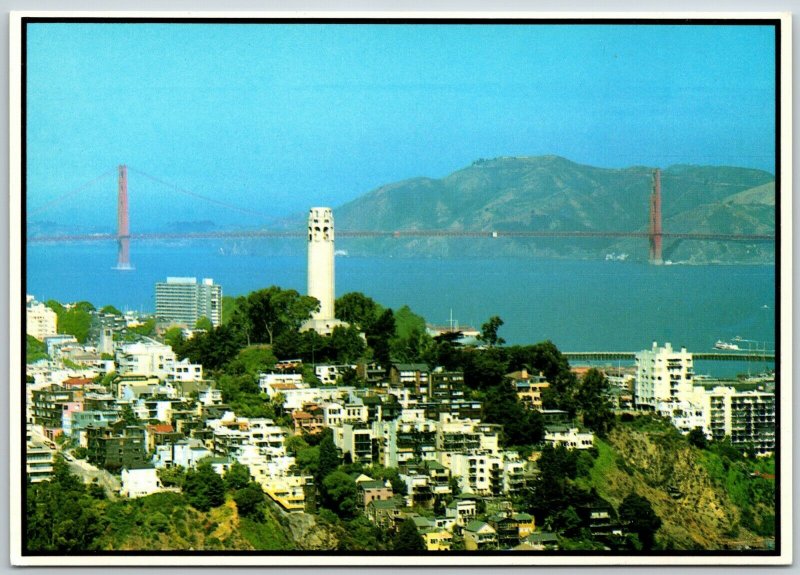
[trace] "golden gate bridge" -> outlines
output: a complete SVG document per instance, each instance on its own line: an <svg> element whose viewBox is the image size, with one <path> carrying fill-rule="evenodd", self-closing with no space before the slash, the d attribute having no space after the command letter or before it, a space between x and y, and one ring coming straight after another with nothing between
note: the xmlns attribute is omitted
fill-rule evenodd
<svg viewBox="0 0 800 575"><path fill-rule="evenodd" d="M649 223L647 231L629 231L583 230L567 231L545 230L447 230L425 229L387 231L383 230L337 230L337 236L347 238L411 238L426 237L461 238L647 238L649 245L649 263L656 265L663 264L662 250L663 240L695 240L718 241L775 242L775 236L768 234L682 233L664 232L662 228L660 169L654 169L652 179L652 186L649 204ZM128 169L153 181L171 187L175 191L232 210L248 214L265 215L184 189L144 172L121 165L117 169L117 233L42 235L27 238L29 243L104 241L116 241L118 245L117 269L126 270L132 269L130 261L130 240L136 240L298 238L306 236L305 228L295 231L269 229L170 233L131 233L130 228L128 196ZM30 214L38 214L77 194L111 173L107 172L83 185L50 201Z"/></svg>

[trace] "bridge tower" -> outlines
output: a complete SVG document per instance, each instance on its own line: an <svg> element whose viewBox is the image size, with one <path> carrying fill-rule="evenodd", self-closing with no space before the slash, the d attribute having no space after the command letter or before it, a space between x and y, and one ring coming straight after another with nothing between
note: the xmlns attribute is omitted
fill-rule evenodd
<svg viewBox="0 0 800 575"><path fill-rule="evenodd" d="M659 265L663 264L662 253L662 222L661 199L661 192L660 169L656 169L653 174L653 185L650 199L649 222L649 262L654 265Z"/></svg>
<svg viewBox="0 0 800 575"><path fill-rule="evenodd" d="M117 234L118 246L118 259L116 269L121 270L129 270L133 269L130 263L129 249L130 239L128 198L127 185L127 169L125 165L120 165L118 169L118 201L117 205L118 211L118 230Z"/></svg>

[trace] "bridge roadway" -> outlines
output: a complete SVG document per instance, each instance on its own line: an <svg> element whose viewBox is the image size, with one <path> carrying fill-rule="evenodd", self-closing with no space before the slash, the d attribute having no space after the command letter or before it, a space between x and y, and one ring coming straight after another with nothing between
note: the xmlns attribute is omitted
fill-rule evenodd
<svg viewBox="0 0 800 575"><path fill-rule="evenodd" d="M649 238L649 232L585 231L559 231L541 230L515 231L415 230L380 231L372 230L337 230L336 235L341 238L363 238L446 237L493 238L594 238L601 237L624 238ZM246 230L229 231L174 233L153 233L131 234L129 239L136 240L203 239L291 238L305 237L306 231ZM775 241L775 235L754 235L679 233L661 233L661 238L669 239L768 242ZM27 241L33 243L95 241L117 241L118 235L102 233L30 237Z"/></svg>
<svg viewBox="0 0 800 575"><path fill-rule="evenodd" d="M775 362L775 353L753 352L733 352L727 353L715 352L701 353L692 353L694 360L727 361L773 362ZM562 352L570 361L635 361L635 352L621 352L601 351L599 352Z"/></svg>

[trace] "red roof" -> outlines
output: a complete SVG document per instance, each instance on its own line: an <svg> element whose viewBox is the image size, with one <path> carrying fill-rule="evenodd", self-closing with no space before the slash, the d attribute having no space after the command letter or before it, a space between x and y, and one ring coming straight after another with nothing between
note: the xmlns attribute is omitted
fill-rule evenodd
<svg viewBox="0 0 800 575"><path fill-rule="evenodd" d="M69 378L64 381L64 385L73 386L82 386L92 384L94 380L87 378L79 378Z"/></svg>
<svg viewBox="0 0 800 575"><path fill-rule="evenodd" d="M170 433L174 431L172 424L155 424L153 425L149 425L148 428L151 431L155 433Z"/></svg>

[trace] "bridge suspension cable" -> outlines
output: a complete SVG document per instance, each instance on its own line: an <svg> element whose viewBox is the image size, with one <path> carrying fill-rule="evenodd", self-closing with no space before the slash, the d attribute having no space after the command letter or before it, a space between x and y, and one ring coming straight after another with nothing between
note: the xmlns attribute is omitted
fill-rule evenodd
<svg viewBox="0 0 800 575"><path fill-rule="evenodd" d="M107 177L116 172L117 168L116 167L101 174L95 178L87 182L72 190L60 195L41 206L28 212L29 217L38 215L43 212L63 202L88 188L104 178Z"/></svg>
<svg viewBox="0 0 800 575"><path fill-rule="evenodd" d="M174 184L130 166L128 166L128 170L134 172L155 182L170 188L174 191L210 203L235 211L246 214L267 218L272 217L267 214L253 210L240 207L217 199L202 195Z"/></svg>

